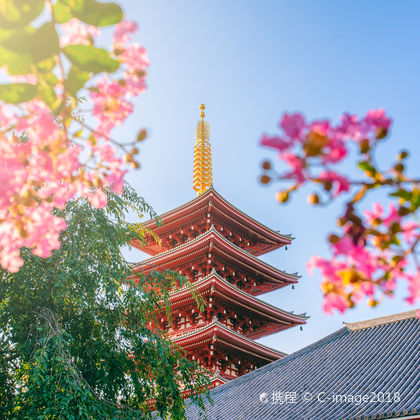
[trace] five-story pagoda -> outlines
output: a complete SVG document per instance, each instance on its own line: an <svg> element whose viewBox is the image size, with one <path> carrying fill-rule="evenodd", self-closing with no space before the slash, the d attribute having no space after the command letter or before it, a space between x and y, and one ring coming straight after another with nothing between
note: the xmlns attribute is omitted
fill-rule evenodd
<svg viewBox="0 0 420 420"><path fill-rule="evenodd" d="M188 277L206 303L205 311L199 312L188 287L175 290L171 293L172 320L168 320L164 312L159 316L160 328L166 330L172 340L186 350L188 355L214 374L212 384L217 386L286 355L253 340L305 323L307 318L305 314L299 315L281 310L257 298L257 296L298 282L299 276L279 270L260 260L258 256L291 243L291 236L280 234L266 227L237 209L216 192L212 185L212 166L208 123L204 121L204 105L201 105L201 119L198 123L194 153L194 188L198 195L195 199L160 216L163 225L157 226L153 219L144 225L160 237L161 242L157 243L153 237L147 238L147 244L133 243L133 245L152 256L134 266L136 271L147 273L153 270L172 269Z"/></svg>

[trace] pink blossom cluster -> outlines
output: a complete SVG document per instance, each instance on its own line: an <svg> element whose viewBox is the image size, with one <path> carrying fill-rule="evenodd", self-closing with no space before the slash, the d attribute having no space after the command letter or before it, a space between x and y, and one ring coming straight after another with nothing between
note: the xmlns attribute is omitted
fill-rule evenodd
<svg viewBox="0 0 420 420"><path fill-rule="evenodd" d="M23 263L19 251L21 247L31 248L33 254L44 258L50 256L52 251L60 246L59 233L66 228L65 220L52 214L54 208L63 209L67 201L77 196L86 197L92 205L99 208L105 206L107 202L106 195L102 189L107 186L113 191L121 193L124 172L122 160L116 156L115 149L108 144L101 144L92 149L92 156L102 163L95 171L84 171L80 161L81 147L68 140L63 129L54 119L53 115L43 102L34 100L25 104L25 113L19 108L2 105L0 113L14 129L2 135L0 142L0 213L0 265L11 272L16 272Z"/></svg>
<svg viewBox="0 0 420 420"><path fill-rule="evenodd" d="M307 181L316 179L331 182L333 187L333 196L337 196L343 192L348 191L350 185L347 177L332 169L331 166L340 162L348 155L349 141L358 142L365 140L372 143L381 130L388 130L391 124L391 119L387 117L383 109L369 111L364 117L359 118L355 115L343 114L340 123L334 125L328 120L316 120L308 123L301 113L289 114L285 113L279 123L279 127L282 131L281 135L272 136L265 133L261 139L261 145L275 149L279 152L279 158L289 165L289 170L282 174L280 178L294 181L297 186ZM311 173L315 166L322 166L325 170L319 174Z"/></svg>
<svg viewBox="0 0 420 420"><path fill-rule="evenodd" d="M60 46L63 47L74 44L77 45L85 45L92 44L95 37L97 37L100 35L100 31L97 27L90 25L85 24L76 18L72 18L72 19L65 23L61 25L62 32L62 36L60 38Z"/></svg>
<svg viewBox="0 0 420 420"><path fill-rule="evenodd" d="M137 26L125 20L115 27L114 44L119 48L114 53L116 58L122 62L122 68L116 73L122 76L114 81L109 74L90 81L93 115L99 123L86 139L83 135L72 136L78 123L81 133L89 130L77 121L65 123L54 115L44 102L35 99L17 106L8 104L0 104L0 123L3 129L0 138L0 266L11 272L17 272L24 262L19 252L22 247L29 248L33 254L42 257L49 257L53 250L60 247L59 235L66 227L66 221L54 214L54 209L63 209L67 201L77 197L86 197L94 207L101 208L107 204L106 189L122 194L124 176L127 171L126 165L119 156L109 137L111 130L122 123L133 112L133 106L127 99L143 92L146 87L144 82L145 70L149 63L144 49L137 43L126 45ZM61 46L90 43L100 32L95 28L73 19L63 26L63 36L60 41ZM56 95L62 95L62 88L57 84ZM28 74L24 79L37 82Z"/></svg>
<svg viewBox="0 0 420 420"><path fill-rule="evenodd" d="M343 225L343 235L331 244L332 257L328 259L313 256L307 266L310 273L316 268L320 269L323 279L322 289L324 293L323 310L330 314L334 309L343 312L366 297L374 303L378 292L391 296L399 280L407 281L409 294L406 300L412 304L419 298L419 270L409 270L408 254L401 251L413 247L420 235L420 225L413 221L404 221L393 204L389 204L389 211L385 214L382 204L374 203L372 210L365 210L362 225L364 229L364 234L355 236L351 224ZM389 233L393 226L398 226L398 238L399 246L381 246L385 240L389 240Z"/></svg>
<svg viewBox="0 0 420 420"><path fill-rule="evenodd" d="M122 125L126 119L133 111L133 106L129 99L137 96L146 90L145 78L146 70L150 63L147 57L147 52L140 44L135 42L131 43L131 34L138 29L137 23L129 21L123 21L116 26L113 38L113 51L115 56L121 63L123 73L123 77L118 80L112 78L108 75L101 77L90 90L90 97L94 106L93 114L98 121L97 131L105 136L109 136L110 132L113 127Z"/></svg>

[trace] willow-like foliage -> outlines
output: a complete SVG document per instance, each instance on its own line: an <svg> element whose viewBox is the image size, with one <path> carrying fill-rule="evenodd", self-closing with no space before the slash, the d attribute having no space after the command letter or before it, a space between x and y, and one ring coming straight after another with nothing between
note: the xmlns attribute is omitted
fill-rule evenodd
<svg viewBox="0 0 420 420"><path fill-rule="evenodd" d="M209 384L205 374L160 332L149 328L149 322L154 320L157 307L169 311L169 291L177 281L185 284L185 279L172 272L154 272L150 275L130 280L131 268L122 255L121 248L135 238L144 239L145 232L138 225L125 222L130 210L156 218L153 210L128 186L121 197L109 193L106 209L96 209L84 200L70 202L60 214L65 217L69 228L61 234L61 247L48 259L36 257L28 250L23 250L24 266L15 274L2 271L0 283L0 418L13 419L127 419L150 418L153 408L164 418L183 419L185 403L181 393L189 391L194 401L202 406L201 393Z"/></svg>

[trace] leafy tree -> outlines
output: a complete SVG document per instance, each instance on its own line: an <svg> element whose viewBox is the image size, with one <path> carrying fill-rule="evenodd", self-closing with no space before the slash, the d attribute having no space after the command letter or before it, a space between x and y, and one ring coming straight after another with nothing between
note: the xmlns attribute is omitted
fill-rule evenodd
<svg viewBox="0 0 420 420"><path fill-rule="evenodd" d="M407 302L413 304L420 298L420 227L418 220L420 205L420 178L408 175L406 160L409 154L406 150L401 150L395 161L391 163L377 160L377 151L388 136L391 120L382 109L369 111L363 118L345 113L337 125L327 120L306 121L302 113L284 114L279 123L280 135L263 135L261 145L278 150L280 159L288 166L285 171L277 171L269 161L263 163L262 183L283 182L287 186L277 193L278 201L285 204L296 191L309 184L317 190L308 196L308 201L313 205L326 205L344 197L344 213L337 218L338 231L331 233L328 237L332 254L330 258L313 257L308 265L309 271L320 268L323 278L321 287L324 294L324 311L331 312L335 309L341 312L352 307L367 296L369 306L376 306L384 296L392 296L399 281L407 281L408 288ZM342 163L355 163L360 176L354 179L344 173ZM386 210L380 202L374 202L372 210L363 205L363 199L378 197L378 191L382 202L389 204Z"/></svg>
<svg viewBox="0 0 420 420"><path fill-rule="evenodd" d="M184 408L183 393L189 393L194 401L202 406L202 398L199 394L209 385L208 377L159 331L149 329L156 323L156 311L169 311L169 291L176 284L184 284L184 278L172 272L154 272L148 276L136 277L121 253L121 247L136 239L144 240L145 233L139 224L126 223L127 212L131 211L156 217L152 209L128 186L122 196L108 192L106 209L96 209L86 200L70 201L57 215L65 219L68 227L60 236L62 246L46 259L34 255L28 250L21 250L25 263L17 273L2 271L0 285L0 319L2 324L0 355L0 417L14 419L122 419L149 418L154 408L164 417L170 415L177 420L183 418Z"/></svg>

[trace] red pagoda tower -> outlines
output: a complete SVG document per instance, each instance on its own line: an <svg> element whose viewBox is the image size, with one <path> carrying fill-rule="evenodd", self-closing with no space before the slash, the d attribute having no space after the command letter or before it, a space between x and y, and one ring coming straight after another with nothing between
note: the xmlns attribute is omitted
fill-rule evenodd
<svg viewBox="0 0 420 420"><path fill-rule="evenodd" d="M132 243L136 247L152 256L135 265L134 270L148 274L152 270L175 270L189 278L207 305L203 312L198 311L196 303L188 288L175 289L171 294L172 320L168 320L164 312L159 316L160 328L166 330L172 340L186 350L188 356L213 373L212 384L218 386L286 355L253 340L299 325L305 324L308 317L304 314L299 315L279 309L255 297L298 282L299 276L279 270L262 261L256 257L291 243L293 238L289 235L282 235L266 227L239 210L223 198L212 186L212 170L208 123L204 121L204 105L201 105L201 120L198 124L194 157L194 189L199 193L197 198L160 216L163 225L157 226L154 220L145 223L145 227L152 230L162 240L158 244L153 237L147 238L147 244Z"/></svg>

